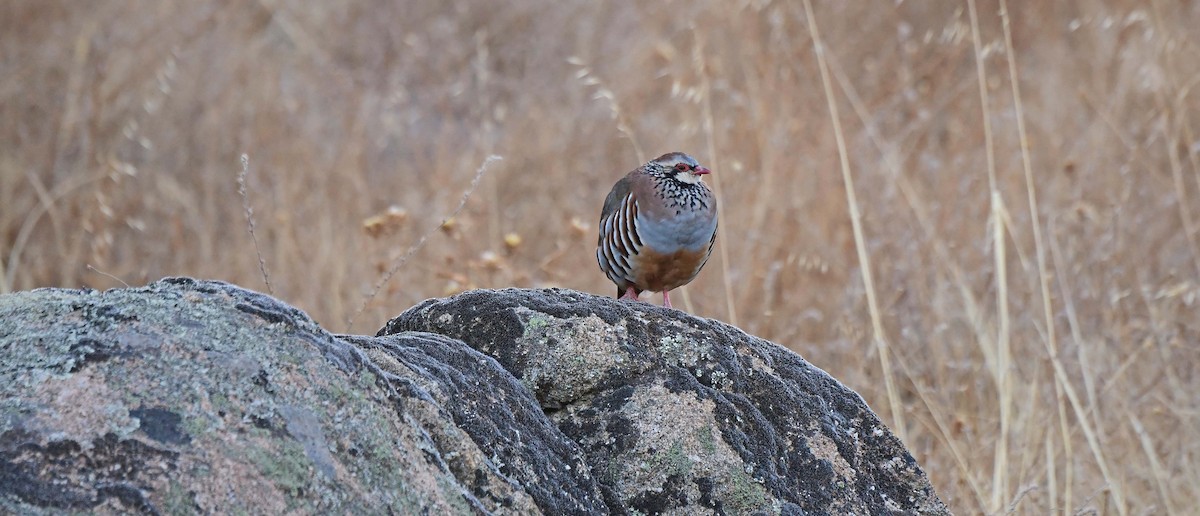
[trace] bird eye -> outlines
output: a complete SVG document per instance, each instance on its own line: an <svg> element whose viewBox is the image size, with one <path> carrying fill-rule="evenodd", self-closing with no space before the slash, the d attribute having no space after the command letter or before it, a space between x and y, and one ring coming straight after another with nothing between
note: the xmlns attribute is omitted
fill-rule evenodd
<svg viewBox="0 0 1200 516"><path fill-rule="evenodd" d="M685 163L678 163L675 167L676 170L683 172L689 171L691 167Z"/></svg>

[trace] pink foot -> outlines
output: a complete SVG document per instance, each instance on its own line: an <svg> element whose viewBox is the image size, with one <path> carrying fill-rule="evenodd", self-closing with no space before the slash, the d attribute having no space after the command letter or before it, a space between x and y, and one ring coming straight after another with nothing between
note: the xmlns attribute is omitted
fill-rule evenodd
<svg viewBox="0 0 1200 516"><path fill-rule="evenodd" d="M624 294L620 299L627 299L638 300L638 295L633 287L629 287Z"/></svg>
<svg viewBox="0 0 1200 516"><path fill-rule="evenodd" d="M663 291L663 306L668 308L672 308L669 297L669 291Z"/></svg>

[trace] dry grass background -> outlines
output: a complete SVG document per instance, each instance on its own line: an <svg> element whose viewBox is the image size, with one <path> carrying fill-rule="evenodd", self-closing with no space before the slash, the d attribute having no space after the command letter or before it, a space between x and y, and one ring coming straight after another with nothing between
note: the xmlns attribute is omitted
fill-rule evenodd
<svg viewBox="0 0 1200 516"><path fill-rule="evenodd" d="M961 513L1190 513L1200 506L1200 284L1200 99L1200 4L1172 0L1039 2L957 2L815 2L811 19L801 1L686 2L424 1L301 2L159 0L112 2L2 0L0 9L0 292L48 286L114 287L175 275L210 276L265 290L238 193L241 154L251 159L245 183L273 292L340 332L381 277L424 234L432 234L358 317L352 331L366 333L419 300L476 287L561 286L609 295L613 289L593 263L595 221L606 190L624 172L664 151L686 150L714 169L724 217L721 253L686 291L690 312L736 323L749 332L790 346L856 390L901 434L947 503ZM497 155L454 223L434 230L455 208L487 156ZM393 205L394 211L370 235L362 226ZM864 286L863 256L870 258L871 288ZM851 221L861 213L861 239Z"/></svg>

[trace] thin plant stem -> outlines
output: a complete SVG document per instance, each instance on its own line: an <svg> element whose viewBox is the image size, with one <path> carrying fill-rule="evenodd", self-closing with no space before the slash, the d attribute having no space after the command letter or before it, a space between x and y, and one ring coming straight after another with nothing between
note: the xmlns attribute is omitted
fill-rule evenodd
<svg viewBox="0 0 1200 516"><path fill-rule="evenodd" d="M856 195L843 131L828 68L824 53L825 49L814 16L810 0L803 0L808 24L813 40L826 100L830 114L838 150L841 173L846 192L849 211L861 273L867 298L869 314L872 322L873 338L879 356L895 432L902 441L906 441L906 425L890 361L888 341L882 325L880 312L872 276L869 256L863 234L861 215Z"/></svg>

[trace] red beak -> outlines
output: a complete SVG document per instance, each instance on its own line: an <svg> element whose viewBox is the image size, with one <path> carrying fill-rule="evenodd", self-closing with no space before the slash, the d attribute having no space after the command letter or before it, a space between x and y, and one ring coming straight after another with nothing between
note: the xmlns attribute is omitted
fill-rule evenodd
<svg viewBox="0 0 1200 516"><path fill-rule="evenodd" d="M693 169L693 173L696 175L703 175L713 173L709 169L702 166L698 166Z"/></svg>

